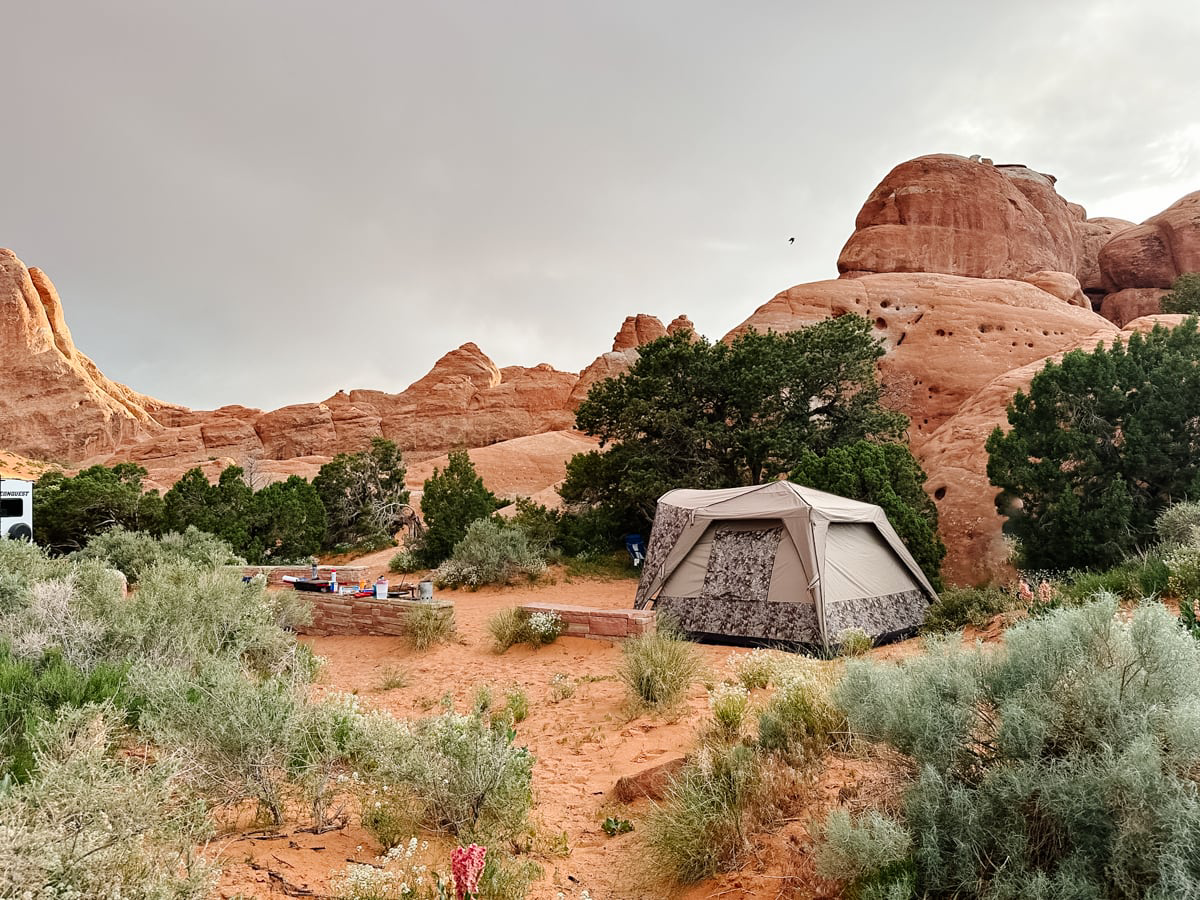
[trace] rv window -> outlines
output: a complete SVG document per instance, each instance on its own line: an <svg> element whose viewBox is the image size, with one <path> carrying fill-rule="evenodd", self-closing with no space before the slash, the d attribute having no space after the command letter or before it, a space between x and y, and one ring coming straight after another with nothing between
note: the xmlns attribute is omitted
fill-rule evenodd
<svg viewBox="0 0 1200 900"><path fill-rule="evenodd" d="M10 517L19 518L23 516L23 511L24 501L19 498L0 498L0 517L8 518Z"/></svg>

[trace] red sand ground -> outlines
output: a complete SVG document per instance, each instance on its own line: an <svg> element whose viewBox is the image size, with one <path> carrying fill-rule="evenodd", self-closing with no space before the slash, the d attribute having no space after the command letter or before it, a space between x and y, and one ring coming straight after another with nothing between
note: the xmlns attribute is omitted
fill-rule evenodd
<svg viewBox="0 0 1200 900"><path fill-rule="evenodd" d="M537 857L546 874L528 895L535 900L553 900L561 890L571 899L587 888L593 900L677 897L738 900L838 896L813 874L808 824L837 802L856 805L877 794L889 768L869 759L833 758L804 793L799 809L776 832L758 837L755 851L739 870L674 893L648 880L637 828L652 801L622 805L611 796L616 780L690 751L708 714L705 689L698 683L683 708L671 715L629 715L624 690L614 676L621 656L618 645L593 639L565 638L536 651L520 645L499 656L492 653L485 623L495 611L531 600L612 608L631 607L636 586L633 580L568 579L559 573L554 583L470 592L438 592L454 601L460 641L418 653L399 638L339 636L303 639L329 661L316 690L355 692L364 706L382 709L402 718L429 715L446 693L464 710L477 687L488 686L499 703L508 688L518 684L531 700L529 717L517 726L519 740L534 752L534 818L545 847L565 833L568 856L547 850ZM354 824L316 836L287 826L280 838L231 834L216 841L225 868L220 896L319 896L326 893L330 877L349 861L370 861L379 849L362 827ZM550 678L557 673L599 679L578 684L574 696L554 704L550 698ZM718 679L726 674L729 654L749 652L740 648L701 646L702 655ZM599 827L605 816L616 814L635 824L634 832L609 839ZM873 651L881 658L898 658L918 651L918 642L910 641ZM407 673L407 686L382 692L378 687L391 668Z"/></svg>

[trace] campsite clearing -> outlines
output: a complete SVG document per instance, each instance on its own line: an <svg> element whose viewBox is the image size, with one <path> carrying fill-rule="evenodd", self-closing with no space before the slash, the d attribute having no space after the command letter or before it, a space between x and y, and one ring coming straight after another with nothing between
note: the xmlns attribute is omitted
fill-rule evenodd
<svg viewBox="0 0 1200 900"><path fill-rule="evenodd" d="M518 740L534 752L534 819L538 827L535 857L546 873L528 895L533 900L556 900L559 892L576 899L585 888L593 899L646 900L671 896L697 900L718 895L734 900L838 896L814 875L808 824L837 802L865 805L883 789L887 769L877 759L830 756L807 789L791 822L754 840L755 848L739 870L672 893L645 873L640 828L652 800L621 804L612 793L618 778L638 774L691 752L709 715L704 684L694 685L681 709L669 714L630 714L616 672L621 657L620 645L594 639L565 637L536 651L520 645L499 656L491 652L486 622L497 610L534 602L617 608L632 607L636 581L567 580L560 572L536 585L438 593L455 603L459 640L418 653L403 638L338 636L302 639L328 661L316 690L354 692L363 706L385 710L400 718L416 718L436 712L445 696L463 710L478 687L489 686L497 697L517 685L530 697L529 717L517 726ZM319 835L288 829L285 837L268 841L247 832L217 838L225 866L221 895L282 896L283 886L326 894L331 876L351 861L371 862L379 849L353 816L343 829ZM717 681L729 674L729 659L751 651L737 647L700 645L704 661ZM903 641L872 650L874 658L897 658L919 652L919 641ZM610 814L632 821L633 832L609 838L600 827ZM555 701L555 675L571 678L574 695ZM387 687L396 671L406 674L401 687ZM762 702L769 692L755 690L755 702Z"/></svg>

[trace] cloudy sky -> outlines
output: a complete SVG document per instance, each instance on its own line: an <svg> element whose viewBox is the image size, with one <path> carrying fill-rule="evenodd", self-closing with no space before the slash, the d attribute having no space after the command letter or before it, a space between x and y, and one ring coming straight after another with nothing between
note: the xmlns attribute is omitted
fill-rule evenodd
<svg viewBox="0 0 1200 900"><path fill-rule="evenodd" d="M1193 1L965 3L664 2L291 0L44 0L4 5L5 127L0 147L0 243L48 273L59 289L76 342L109 376L159 398L203 409L234 402L266 408L322 399L341 388L404 389L446 351L473 340L500 365L546 363L576 371L605 349L626 314L690 315L701 332L718 338L778 291L796 283L836 276L836 258L864 198L894 164L928 152L975 153L1057 174L1059 191L1090 213L1142 220L1200 185L1200 15Z"/></svg>

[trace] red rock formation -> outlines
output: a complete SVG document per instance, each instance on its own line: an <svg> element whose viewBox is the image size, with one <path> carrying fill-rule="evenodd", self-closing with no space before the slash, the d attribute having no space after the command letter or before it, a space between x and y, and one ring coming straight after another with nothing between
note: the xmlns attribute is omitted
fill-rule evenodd
<svg viewBox="0 0 1200 900"><path fill-rule="evenodd" d="M1020 278L1042 270L1076 273L1078 264L1078 209L1074 213L1054 189L1054 178L1021 166L994 166L957 156L942 154L920 157L896 166L870 195L857 217L856 228L840 254L837 268L846 277L867 273L924 272L987 278Z"/></svg>
<svg viewBox="0 0 1200 900"><path fill-rule="evenodd" d="M982 386L1002 373L1076 344L1084 336L1117 329L1090 310L1071 305L1025 282L926 274L878 274L794 286L766 303L727 336L726 341L748 329L786 331L846 313L857 313L871 320L888 350L880 365L882 377L894 404L912 419L910 434L916 447Z"/></svg>
<svg viewBox="0 0 1200 900"><path fill-rule="evenodd" d="M1079 280L1073 275L1064 272L1040 271L1024 277L1020 280L1033 285L1068 303L1088 309L1092 309L1091 301L1083 293Z"/></svg>
<svg viewBox="0 0 1200 900"><path fill-rule="evenodd" d="M50 280L37 269L29 270L10 250L0 248L0 344L4 349L4 361L0 369L0 433L4 450L33 458L70 460L108 451L126 439L160 429L154 414L170 407L104 377L93 362L76 349L65 321L60 300Z"/></svg>
<svg viewBox="0 0 1200 900"><path fill-rule="evenodd" d="M1099 261L1100 250L1113 236L1133 227L1134 223L1121 219L1101 217L1083 220L1079 226L1080 239L1077 275L1083 291L1092 297L1102 297L1106 291Z"/></svg>
<svg viewBox="0 0 1200 900"><path fill-rule="evenodd" d="M644 314L640 314L626 318L614 340L612 348L613 352L620 352L635 348L667 335L668 331L657 317Z"/></svg>
<svg viewBox="0 0 1200 900"><path fill-rule="evenodd" d="M692 321L686 315L680 314L667 325L666 330L669 335L675 335L685 331L695 334L696 330Z"/></svg>
<svg viewBox="0 0 1200 900"><path fill-rule="evenodd" d="M1168 291L1158 288L1128 288L1105 296L1098 312L1121 328L1135 319L1145 316L1152 316L1161 313L1161 297Z"/></svg>
<svg viewBox="0 0 1200 900"><path fill-rule="evenodd" d="M1111 293L1131 288L1169 288L1173 280L1180 274L1200 271L1200 190L1185 196L1162 212L1149 218L1142 224L1119 232L1104 244L1098 254L1105 289Z"/></svg>
<svg viewBox="0 0 1200 900"><path fill-rule="evenodd" d="M579 432L566 430L521 437L468 451L473 464L489 490L502 497L532 496L565 478L566 464L576 454L597 448L597 441ZM443 455L409 465L406 480L412 488L419 488L435 469L444 469L448 463L448 455Z"/></svg>
<svg viewBox="0 0 1200 900"><path fill-rule="evenodd" d="M582 370L569 398L568 405L571 410L577 409L593 385L599 381L620 375L627 371L638 359L637 347L666 335L673 335L686 331L694 333L696 328L687 316L679 315L664 329L660 320L656 317L643 314L628 317L613 340L613 351L603 354Z"/></svg>

